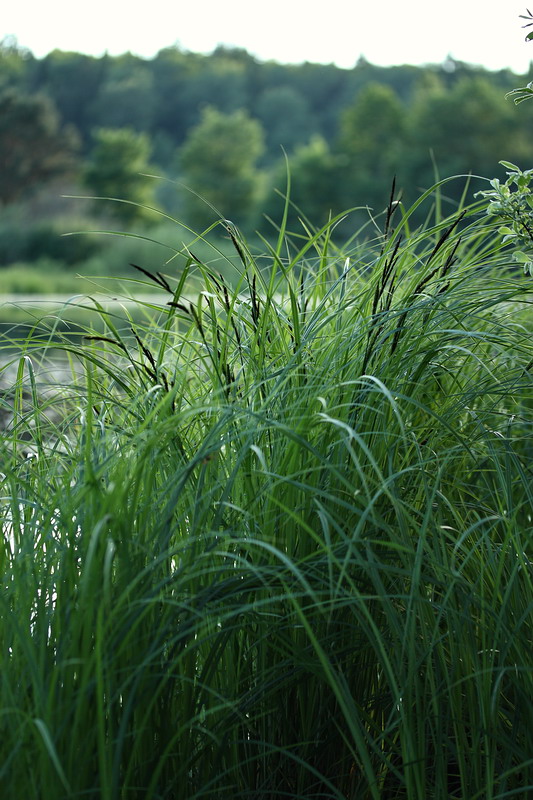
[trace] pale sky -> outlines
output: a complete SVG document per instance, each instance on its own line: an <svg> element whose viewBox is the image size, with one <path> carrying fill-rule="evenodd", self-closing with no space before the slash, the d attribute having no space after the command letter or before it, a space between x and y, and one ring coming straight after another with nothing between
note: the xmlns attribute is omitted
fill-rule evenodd
<svg viewBox="0 0 533 800"><path fill-rule="evenodd" d="M154 56L159 49L177 44L186 50L208 54L219 44L242 47L261 60L274 59L283 63L320 62L351 68L361 55L375 65L440 63L449 55L458 60L494 69L509 67L519 74L526 73L533 58L533 42L525 43L524 21L518 15L525 14L528 0L378 0L211 0L91 0L84 2L69 0L3 0L0 15L0 38L15 34L19 43L40 58L55 48L99 55L107 51L113 55L129 51L147 58Z"/></svg>

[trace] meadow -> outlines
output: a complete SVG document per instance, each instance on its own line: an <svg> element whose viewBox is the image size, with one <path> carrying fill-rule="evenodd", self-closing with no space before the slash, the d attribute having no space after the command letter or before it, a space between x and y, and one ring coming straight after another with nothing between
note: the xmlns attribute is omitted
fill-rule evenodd
<svg viewBox="0 0 533 800"><path fill-rule="evenodd" d="M12 416L0 437L2 531L0 784L3 798L75 800L500 800L533 794L533 402L532 277L513 261L513 247L486 213L486 198L443 213L440 199L449 181L443 181L406 209L392 194L388 209L340 245L335 237L340 216L321 228L289 232L286 213L259 256L230 223L216 223L233 255L209 245L209 231L200 235L202 256L192 244L180 269L131 269L131 298L154 293L159 300L137 300L138 313L120 319L97 301L80 337L37 321L25 338L3 340L14 383L2 401ZM53 346L71 373L42 390L41 381Z"/></svg>

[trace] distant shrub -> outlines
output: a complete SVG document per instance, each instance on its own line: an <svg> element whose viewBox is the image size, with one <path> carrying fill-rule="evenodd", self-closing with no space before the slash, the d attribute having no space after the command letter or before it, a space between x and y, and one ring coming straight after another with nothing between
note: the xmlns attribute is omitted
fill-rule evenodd
<svg viewBox="0 0 533 800"><path fill-rule="evenodd" d="M14 263L0 271L0 294L42 294L71 293L83 291L80 287L80 278L64 270L61 263L48 258L41 258L31 264L20 262Z"/></svg>
<svg viewBox="0 0 533 800"><path fill-rule="evenodd" d="M21 225L15 221L8 221L0 224L0 268L18 262L32 262L42 258L49 258L67 265L77 264L87 259L99 251L102 247L102 240L87 236L64 236L63 234L74 226L71 222L67 226L56 223L52 224L48 222L40 223L34 226Z"/></svg>

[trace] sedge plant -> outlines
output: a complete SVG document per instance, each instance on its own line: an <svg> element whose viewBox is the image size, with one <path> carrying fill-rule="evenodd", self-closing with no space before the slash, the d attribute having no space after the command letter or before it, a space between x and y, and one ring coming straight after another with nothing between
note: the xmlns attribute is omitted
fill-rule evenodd
<svg viewBox="0 0 533 800"><path fill-rule="evenodd" d="M0 779L3 796L61 800L304 800L503 800L533 793L533 665L532 464L533 402L530 276L517 270L497 229L484 215L485 199L415 227L413 213L447 182L443 181L409 210L396 200L344 249L335 242L337 219L293 238L283 223L258 258L231 223L220 223L239 260L234 272L196 258L191 245L182 272L137 263L131 293L159 292L159 301L138 301L149 314L125 334L105 307L94 308L102 321L80 340L53 340L68 359L72 376L43 399L37 371L48 349L29 338L22 344L2 446L1 738Z"/></svg>

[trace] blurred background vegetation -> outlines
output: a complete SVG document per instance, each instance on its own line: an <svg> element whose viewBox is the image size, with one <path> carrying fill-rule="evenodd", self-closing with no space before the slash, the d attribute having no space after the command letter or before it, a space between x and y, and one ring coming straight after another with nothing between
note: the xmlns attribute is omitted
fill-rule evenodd
<svg viewBox="0 0 533 800"><path fill-rule="evenodd" d="M286 153L290 167L292 208L289 227L299 230L301 215L317 227L345 208L369 206L376 215L386 206L393 176L409 204L440 175L504 176L498 162L503 158L526 168L532 164L533 103L517 109L504 94L532 77L505 71L493 72L451 59L436 65L379 67L360 59L352 70L318 64L285 65L258 61L244 50L219 47L210 55L199 55L174 47L163 49L151 60L131 55L93 57L73 52L54 51L39 60L10 37L0 42L0 292L64 291L78 286L75 275L106 276L130 272L129 261L147 258L146 266L158 268L162 259L136 242L97 236L61 236L67 232L99 230L132 231L168 244L163 261L188 238L186 229L176 233L176 225L150 208L155 208L197 230L207 228L221 216L231 220L249 237L256 231L267 235L281 216L287 181ZM455 180L445 191L450 213L459 201L465 184ZM75 199L71 196L115 198L126 202ZM473 178L468 187L469 194L481 187ZM352 216L341 232L349 235Z"/></svg>

